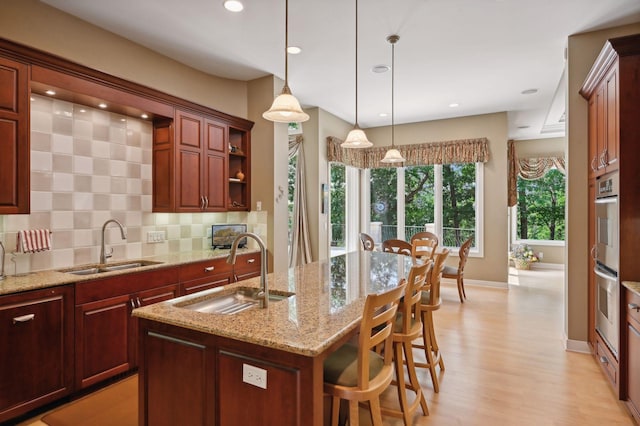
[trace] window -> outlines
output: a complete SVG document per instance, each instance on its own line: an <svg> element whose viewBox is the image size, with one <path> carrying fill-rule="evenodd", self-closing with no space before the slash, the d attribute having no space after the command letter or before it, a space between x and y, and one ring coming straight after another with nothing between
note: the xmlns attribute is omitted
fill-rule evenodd
<svg viewBox="0 0 640 426"><path fill-rule="evenodd" d="M517 179L518 201L515 210L515 215L513 235L519 240L546 241L564 241L565 237L565 175L555 168L546 173L543 177L533 180L522 179L519 175Z"/></svg>
<svg viewBox="0 0 640 426"><path fill-rule="evenodd" d="M332 162L330 165L330 180L331 178L330 191L330 245L332 249L336 247L345 248L345 237L346 207L345 202L347 186L346 183L346 167L344 164Z"/></svg>
<svg viewBox="0 0 640 426"><path fill-rule="evenodd" d="M415 233L428 230L436 233L442 237L441 245L447 247L459 247L468 237L475 237L474 246L479 247L480 230L478 228L480 209L479 202L482 189L482 163L466 163L460 164L417 166L402 168L385 168L366 170L370 175L370 216L369 231L376 242L392 238L409 240Z"/></svg>

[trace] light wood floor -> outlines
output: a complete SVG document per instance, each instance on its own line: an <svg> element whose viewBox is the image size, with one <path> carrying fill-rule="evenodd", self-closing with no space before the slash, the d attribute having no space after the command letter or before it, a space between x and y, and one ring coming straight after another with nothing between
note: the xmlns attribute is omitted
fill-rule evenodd
<svg viewBox="0 0 640 426"><path fill-rule="evenodd" d="M455 286L443 283L443 307L434 314L435 326L446 369L440 376L440 393L434 394L428 372L418 368L419 379L423 386L430 412L429 416L422 416L419 409L414 419L416 425L599 425L634 425L633 421L623 405L617 401L593 357L589 355L564 351L563 345L563 271L518 271L511 269L509 290L466 285L467 301L460 305ZM382 405L396 405L397 398L394 387L383 395ZM385 417L385 425L401 425L401 420ZM369 424L367 412L361 411L361 424Z"/></svg>
<svg viewBox="0 0 640 426"><path fill-rule="evenodd" d="M440 393L434 394L428 372L418 368L419 377L425 391L430 413L426 418L419 411L415 416L415 425L452 425L585 426L634 425L633 421L622 404L618 402L592 356L565 351L562 344L563 332L563 275L561 271L516 271L512 269L509 290L466 285L468 300L461 306L455 287L449 284L443 284L443 307L434 314L439 343L447 369L440 376ZM383 396L382 405L397 406L396 389L389 389ZM384 417L384 425L400 425L402 420ZM361 424L369 425L367 410L361 409ZM416 351L416 357L424 361L424 355Z"/></svg>

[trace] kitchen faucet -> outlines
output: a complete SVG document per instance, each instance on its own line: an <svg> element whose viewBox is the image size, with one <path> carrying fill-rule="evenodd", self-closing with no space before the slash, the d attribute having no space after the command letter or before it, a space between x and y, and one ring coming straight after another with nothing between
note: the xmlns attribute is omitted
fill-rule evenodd
<svg viewBox="0 0 640 426"><path fill-rule="evenodd" d="M5 263L5 250L4 246L2 242L0 242L0 247L2 250L2 254L0 258L0 281L5 279L4 269Z"/></svg>
<svg viewBox="0 0 640 426"><path fill-rule="evenodd" d="M107 225L112 222L117 224L120 229L122 240L126 239L126 233L122 225L117 219L111 219L106 221L103 225L101 235L101 245L100 260L100 264L105 264L107 259L111 257L113 252L113 248L110 249L109 253L106 253L105 248L105 230Z"/></svg>
<svg viewBox="0 0 640 426"><path fill-rule="evenodd" d="M255 298L263 300L262 308L268 308L269 295L267 277L267 269L266 248L261 238L257 234L247 232L238 234L231 245L231 250L226 262L230 264L235 264L236 258L236 253L239 243L243 237L249 237L255 240L259 245L261 253L261 263L260 286L261 290Z"/></svg>

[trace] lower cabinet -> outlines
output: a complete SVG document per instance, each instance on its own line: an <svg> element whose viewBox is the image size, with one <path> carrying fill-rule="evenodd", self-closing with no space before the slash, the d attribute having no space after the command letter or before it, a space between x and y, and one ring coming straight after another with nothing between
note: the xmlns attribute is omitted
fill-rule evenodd
<svg viewBox="0 0 640 426"><path fill-rule="evenodd" d="M276 350L145 319L140 319L139 351L141 355L139 375L141 389L138 425L175 425L179 424L219 426L252 425L256 424L281 426L311 424L308 418L304 419L305 395L304 388L309 385L309 377L302 372L310 366L290 354Z"/></svg>
<svg viewBox="0 0 640 426"><path fill-rule="evenodd" d="M0 297L0 368L0 422L13 418L45 404L70 394L73 389L73 364L74 356L73 333L73 286L62 286Z"/></svg>
<svg viewBox="0 0 640 426"><path fill-rule="evenodd" d="M99 279L76 284L76 297L75 340L76 346L75 379L77 389L82 389L135 368L137 364L137 319L131 316L132 310L138 307L170 299L179 296L178 267L121 275L110 278Z"/></svg>
<svg viewBox="0 0 640 426"><path fill-rule="evenodd" d="M233 281L235 282L244 280L255 277L260 276L261 272L261 254L258 252L238 255L234 267Z"/></svg>
<svg viewBox="0 0 640 426"><path fill-rule="evenodd" d="M190 294L231 283L231 277L233 265L227 263L225 258L212 259L185 264L180 266L180 281L182 289L182 294Z"/></svg>
<svg viewBox="0 0 640 426"><path fill-rule="evenodd" d="M628 290L626 292L627 309L626 320L626 332L627 336L626 341L627 371L627 393L627 404L637 423L640 423L640 296Z"/></svg>

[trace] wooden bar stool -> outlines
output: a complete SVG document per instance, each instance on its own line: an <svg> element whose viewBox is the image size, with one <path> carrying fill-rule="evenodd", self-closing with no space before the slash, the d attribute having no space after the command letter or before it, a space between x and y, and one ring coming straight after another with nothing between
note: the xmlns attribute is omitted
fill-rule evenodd
<svg viewBox="0 0 640 426"><path fill-rule="evenodd" d="M359 425L359 415L358 410L359 402L369 401L371 419L374 426L382 426L382 419L380 407L379 396L389 385L393 378L392 351L386 351L383 357L372 349L378 346L391 347L393 328L399 302L406 286L404 278L398 286L386 292L378 294L369 294L366 299L358 339L358 344L346 343L333 352L324 362L324 392L332 396L332 425L337 425L339 420L340 399L349 400L349 424L355 426Z"/></svg>
<svg viewBox="0 0 640 426"><path fill-rule="evenodd" d="M429 260L422 264L413 266L410 271L405 290L405 294L399 306L394 328L392 348L396 374L396 380L392 383L396 385L400 406L400 410L382 407L382 413L392 416L402 418L405 426L411 425L414 414L420 405L424 416L429 414L425 398L416 374L413 356L412 342L419 337L422 331L420 308L422 292L433 263ZM415 394L415 398L410 403L407 394L408 389ZM405 365L409 381L405 382L405 369Z"/></svg>
<svg viewBox="0 0 640 426"><path fill-rule="evenodd" d="M434 326L433 317L433 312L441 307L440 286L442 275L445 265L445 261L449 254L449 250L445 249L441 252L436 254L433 266L430 273L427 285L430 289L422 291L420 308L422 323L422 329L423 345L413 343L413 347L423 349L425 353L426 363L415 362L415 366L429 369L433 385L434 391L439 393L439 381L436 372L436 366L439 365L441 372L445 370L444 362L441 355L437 342Z"/></svg>
<svg viewBox="0 0 640 426"><path fill-rule="evenodd" d="M373 251L375 248L375 243L372 237L369 235L365 233L360 233L359 236L362 246L363 250L366 251Z"/></svg>
<svg viewBox="0 0 640 426"><path fill-rule="evenodd" d="M400 254L411 256L412 254L412 248L411 244L403 240L397 239L389 239L382 242L382 251L385 252Z"/></svg>

